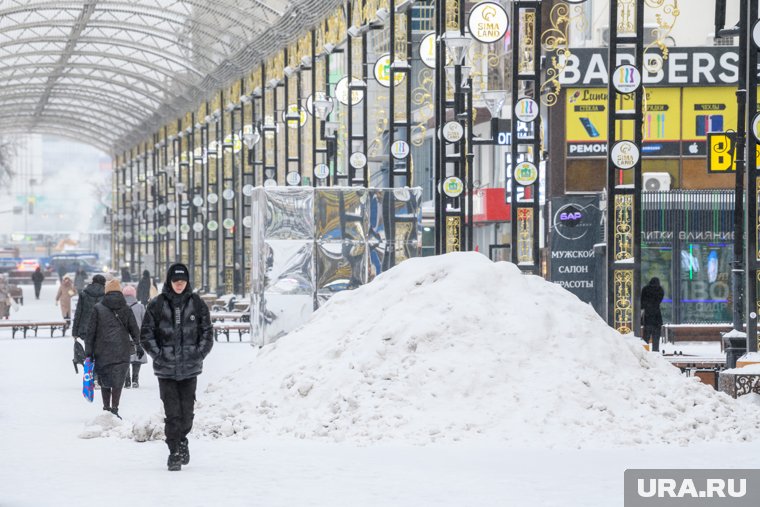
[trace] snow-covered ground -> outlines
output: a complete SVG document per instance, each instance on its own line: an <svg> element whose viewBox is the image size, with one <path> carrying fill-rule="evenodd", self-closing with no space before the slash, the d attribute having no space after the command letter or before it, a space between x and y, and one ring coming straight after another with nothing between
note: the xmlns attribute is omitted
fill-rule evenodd
<svg viewBox="0 0 760 507"><path fill-rule="evenodd" d="M755 468L760 450L760 405L751 397L738 402L682 376L659 357L601 325L593 312L560 288L514 272L508 265L495 266L475 255L408 262L355 293L339 295L306 326L261 351L240 343L217 343L199 380L197 420L191 439L192 463L177 474L166 471L166 446L159 440L135 441L154 431L160 437L161 403L149 364L141 374L141 389L124 391L120 409L125 423L113 427L113 417L102 412L97 391L95 404L88 404L81 396L81 374L75 375L71 361L72 338L45 337L11 340L9 330L0 333L0 507L74 506L91 501L116 506L152 505L299 506L306 505L419 506L506 505L607 507L622 504L623 472L629 468ZM15 318L58 317L53 287L45 286L39 302L30 297Z"/></svg>

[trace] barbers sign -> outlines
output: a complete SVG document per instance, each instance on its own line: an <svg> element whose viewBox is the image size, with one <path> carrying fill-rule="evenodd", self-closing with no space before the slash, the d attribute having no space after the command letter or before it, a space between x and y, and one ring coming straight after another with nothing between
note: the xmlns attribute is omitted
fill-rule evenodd
<svg viewBox="0 0 760 507"><path fill-rule="evenodd" d="M669 86L723 86L736 84L738 80L738 53L736 47L700 47L684 48L672 47L666 60L660 54L652 51L645 54L644 68L641 75L644 85ZM560 75L560 83L564 86L606 86L608 78L608 48L578 48L571 50L571 54L568 58L560 57L560 63L566 65ZM617 55L616 67L623 65L635 65L634 53L621 50Z"/></svg>

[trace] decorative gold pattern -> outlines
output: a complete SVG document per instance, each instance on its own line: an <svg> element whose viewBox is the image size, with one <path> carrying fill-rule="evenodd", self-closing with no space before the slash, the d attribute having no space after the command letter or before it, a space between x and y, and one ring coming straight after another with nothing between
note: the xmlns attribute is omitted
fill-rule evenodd
<svg viewBox="0 0 760 507"><path fill-rule="evenodd" d="M566 66L568 61L572 54L569 42L568 32L572 21L577 29L583 31L586 26L586 19L580 6L574 6L574 13L570 15L570 8L567 4L559 3L552 8L549 16L551 27L544 31L542 35L542 43L545 50L552 53L550 60L551 64L541 85L541 100L544 105L551 107L557 103L561 86L559 78Z"/></svg>
<svg viewBox="0 0 760 507"><path fill-rule="evenodd" d="M412 127L410 137L412 145L421 146L424 144L428 121L434 117L435 111L433 105L434 79L431 69L422 69L418 75L418 83L421 84L412 91L412 102L419 107L412 111L416 122Z"/></svg>
<svg viewBox="0 0 760 507"><path fill-rule="evenodd" d="M407 25L406 14L396 14L395 27L395 60L407 60L407 31L406 29Z"/></svg>
<svg viewBox="0 0 760 507"><path fill-rule="evenodd" d="M614 215L615 219L614 230L614 260L619 261L633 258L633 195L627 194L622 195L615 195L614 207Z"/></svg>
<svg viewBox="0 0 760 507"><path fill-rule="evenodd" d="M459 0L448 0L446 3L446 30L459 30L460 26L459 13Z"/></svg>
<svg viewBox="0 0 760 507"><path fill-rule="evenodd" d="M517 209L517 257L518 263L533 263L533 239L534 235L533 220L533 208L522 207Z"/></svg>
<svg viewBox="0 0 760 507"><path fill-rule="evenodd" d="M518 68L520 73L533 73L535 66L534 58L535 42L535 21L536 11L533 9L526 9L521 12L521 22L519 38Z"/></svg>
<svg viewBox="0 0 760 507"><path fill-rule="evenodd" d="M632 332L633 328L633 285L634 271L629 269L614 269L613 274L614 314L613 318L614 322L614 328L622 334L627 334Z"/></svg>
<svg viewBox="0 0 760 507"><path fill-rule="evenodd" d="M636 19L636 9L635 0L618 0L618 23L617 28L619 34L628 33L635 33Z"/></svg>
<svg viewBox="0 0 760 507"><path fill-rule="evenodd" d="M667 60L669 53L669 49L665 43L665 41L670 35L677 19L680 15L680 10L678 7L678 0L645 0L645 3L652 8L661 8L662 12L655 13L655 18L657 26L653 31L654 39L644 50L643 55L644 67L651 72L656 72L660 70L662 64L658 64L653 66L648 64L647 52L655 46L659 48L663 60Z"/></svg>
<svg viewBox="0 0 760 507"><path fill-rule="evenodd" d="M461 229L461 221L459 216L448 216L446 219L446 253L453 252L459 252L461 249L460 241Z"/></svg>

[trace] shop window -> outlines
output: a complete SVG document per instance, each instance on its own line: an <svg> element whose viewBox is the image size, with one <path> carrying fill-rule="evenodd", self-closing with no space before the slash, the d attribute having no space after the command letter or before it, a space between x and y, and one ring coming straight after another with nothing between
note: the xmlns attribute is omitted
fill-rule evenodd
<svg viewBox="0 0 760 507"><path fill-rule="evenodd" d="M678 260L680 269L681 307L681 321L698 323L703 322L730 322L732 318L729 302L731 280L730 275L731 271L730 264L733 254L732 245L721 243L684 243L681 247Z"/></svg>
<svg viewBox="0 0 760 507"><path fill-rule="evenodd" d="M673 316L673 294L672 292L674 285L671 278L671 266L673 255L673 248L669 245L642 245L641 254L642 254L641 277L641 281L642 289L654 277L660 278L659 279L664 291L664 297L661 307L661 311L664 323L669 323L674 321Z"/></svg>

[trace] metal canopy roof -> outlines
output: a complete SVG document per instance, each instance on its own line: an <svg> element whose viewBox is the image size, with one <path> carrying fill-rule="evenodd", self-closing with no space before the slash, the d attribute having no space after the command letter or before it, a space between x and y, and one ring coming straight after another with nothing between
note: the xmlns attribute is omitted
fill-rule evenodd
<svg viewBox="0 0 760 507"><path fill-rule="evenodd" d="M255 65L314 26L339 4L340 0L1 0L0 5L0 134L45 133L69 137L114 153L133 147L160 127L194 109L214 91L251 71Z"/></svg>

